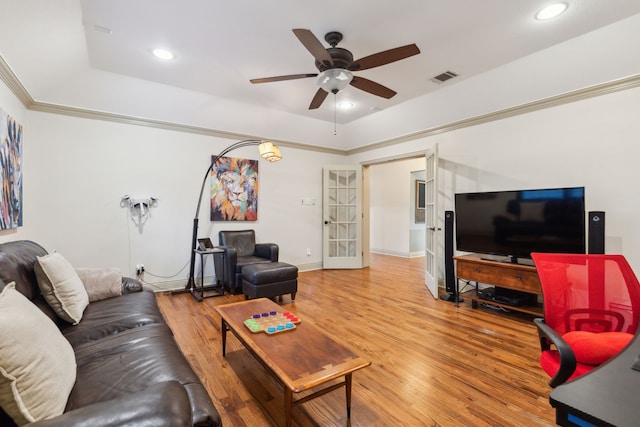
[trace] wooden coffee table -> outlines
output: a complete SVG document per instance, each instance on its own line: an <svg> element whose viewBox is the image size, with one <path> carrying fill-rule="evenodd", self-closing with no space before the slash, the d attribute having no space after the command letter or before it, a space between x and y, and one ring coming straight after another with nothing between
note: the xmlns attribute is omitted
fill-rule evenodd
<svg viewBox="0 0 640 427"><path fill-rule="evenodd" d="M272 334L261 332L253 332L243 323L255 314L268 313L274 311L280 313L288 310L268 299L262 298L223 305L216 308L222 319L222 352L226 356L226 340L227 330L231 331L243 344L272 374L284 386L285 426L291 426L292 407L320 396L344 386L346 390L346 400L347 416L350 418L352 378L353 372L370 365L369 361L363 359L327 336L318 328L305 319L301 319L294 329ZM320 388L311 394L295 400L293 394L309 390ZM329 382L343 377L344 381L319 388Z"/></svg>

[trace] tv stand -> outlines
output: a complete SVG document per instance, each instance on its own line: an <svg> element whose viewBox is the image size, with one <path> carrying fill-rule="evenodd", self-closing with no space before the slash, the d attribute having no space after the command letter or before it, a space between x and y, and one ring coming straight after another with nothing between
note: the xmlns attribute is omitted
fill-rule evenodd
<svg viewBox="0 0 640 427"><path fill-rule="evenodd" d="M518 311L538 316L543 316L542 304L537 302L533 305L519 306L514 306L494 301L488 301L483 299L478 295L479 283L481 283L533 294L537 297L542 294L539 278L535 266L509 262L503 262L486 259L485 255L471 254L473 255L455 256L456 266L456 280L467 280L476 284L475 289L463 294L469 297L473 308L477 308L478 304L484 302L514 311Z"/></svg>

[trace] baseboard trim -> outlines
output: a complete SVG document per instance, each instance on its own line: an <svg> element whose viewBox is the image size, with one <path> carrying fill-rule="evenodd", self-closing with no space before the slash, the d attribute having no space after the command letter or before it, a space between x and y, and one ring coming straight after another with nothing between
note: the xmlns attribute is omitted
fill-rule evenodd
<svg viewBox="0 0 640 427"><path fill-rule="evenodd" d="M313 263L303 264L297 265L299 272L310 271L316 270L320 270L324 267L323 266L322 262L315 262L317 263Z"/></svg>
<svg viewBox="0 0 640 427"><path fill-rule="evenodd" d="M373 248L369 250L371 251L369 252L374 253L385 255L400 257L405 258L410 258L411 256L410 252L392 251L394 250L378 249Z"/></svg>
<svg viewBox="0 0 640 427"><path fill-rule="evenodd" d="M155 292L166 292L186 289L185 288L188 279L168 281L150 282L143 281L143 284ZM322 262L318 262L314 263L302 264L297 266L300 273L301 272L319 270L323 268ZM206 284L213 283L216 279L215 274L210 276L204 276L204 283ZM201 277L197 276L197 282L199 283Z"/></svg>
<svg viewBox="0 0 640 427"><path fill-rule="evenodd" d="M181 290L185 289L187 282L186 278L182 280L165 281L161 282L152 282L154 283L144 281L142 282L144 286L149 288L156 292L165 292L172 291ZM211 283L215 278L215 276L208 277L204 276L205 283Z"/></svg>

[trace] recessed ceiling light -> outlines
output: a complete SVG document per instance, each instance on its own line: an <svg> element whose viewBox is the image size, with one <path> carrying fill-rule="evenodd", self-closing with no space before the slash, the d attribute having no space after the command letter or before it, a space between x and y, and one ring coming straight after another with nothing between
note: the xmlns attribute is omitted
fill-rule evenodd
<svg viewBox="0 0 640 427"><path fill-rule="evenodd" d="M565 12L568 7L567 3L556 3L545 7L538 12L535 17L538 20L547 20L556 17Z"/></svg>
<svg viewBox="0 0 640 427"><path fill-rule="evenodd" d="M153 55L160 59L169 60L174 58L174 54L170 51L165 49L159 48L157 48L152 51Z"/></svg>
<svg viewBox="0 0 640 427"><path fill-rule="evenodd" d="M346 101L342 101L337 104L338 109L347 110L354 108L354 104L352 102Z"/></svg>

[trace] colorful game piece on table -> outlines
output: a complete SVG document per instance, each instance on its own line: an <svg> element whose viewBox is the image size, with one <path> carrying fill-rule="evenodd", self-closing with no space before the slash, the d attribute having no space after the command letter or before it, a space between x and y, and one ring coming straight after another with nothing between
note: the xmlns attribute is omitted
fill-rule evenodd
<svg viewBox="0 0 640 427"><path fill-rule="evenodd" d="M244 321L245 326L247 326L251 332L255 333L264 332L270 335L281 332L292 330L296 328L296 324L300 323L300 319L292 313L288 312L279 313L275 311L269 311L271 312L257 313L250 318Z"/></svg>

